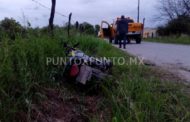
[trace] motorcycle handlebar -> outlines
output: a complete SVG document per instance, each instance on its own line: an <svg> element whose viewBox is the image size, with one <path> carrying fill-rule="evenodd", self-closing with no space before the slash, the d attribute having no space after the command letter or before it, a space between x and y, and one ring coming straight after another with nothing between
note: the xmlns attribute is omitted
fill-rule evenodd
<svg viewBox="0 0 190 122"><path fill-rule="evenodd" d="M80 46L79 45L79 43L77 43L72 47L67 45L69 44L65 43L64 42L64 46L66 49L66 53L67 55L69 51L72 50L76 50L76 47Z"/></svg>

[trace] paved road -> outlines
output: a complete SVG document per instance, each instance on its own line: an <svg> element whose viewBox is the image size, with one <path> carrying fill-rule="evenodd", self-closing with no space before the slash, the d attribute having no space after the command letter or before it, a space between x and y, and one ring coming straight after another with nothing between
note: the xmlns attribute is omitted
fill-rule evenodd
<svg viewBox="0 0 190 122"><path fill-rule="evenodd" d="M137 56L143 57L144 59L149 61L153 63L158 66L161 66L171 71L175 71L176 74L178 74L184 79L188 81L190 81L190 46L184 45L166 44L159 43L143 42L143 43L139 45L137 44L128 44L125 50L126 51L130 54Z"/></svg>

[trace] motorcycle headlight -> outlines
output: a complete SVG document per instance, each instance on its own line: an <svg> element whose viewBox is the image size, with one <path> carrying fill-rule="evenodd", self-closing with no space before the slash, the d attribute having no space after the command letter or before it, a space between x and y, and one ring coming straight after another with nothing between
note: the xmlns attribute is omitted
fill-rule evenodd
<svg viewBox="0 0 190 122"><path fill-rule="evenodd" d="M75 56L75 52L73 50L71 53L72 58L73 57Z"/></svg>

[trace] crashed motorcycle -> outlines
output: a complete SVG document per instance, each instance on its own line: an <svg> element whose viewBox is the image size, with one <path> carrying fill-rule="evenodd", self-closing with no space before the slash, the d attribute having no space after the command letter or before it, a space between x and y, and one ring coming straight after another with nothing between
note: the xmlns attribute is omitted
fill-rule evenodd
<svg viewBox="0 0 190 122"><path fill-rule="evenodd" d="M105 58L100 59L86 55L85 53L80 50L79 50L76 48L80 45L78 44L76 44L72 47L65 43L64 44L65 51L67 58L68 56L68 61L65 67L64 74L66 78L73 79L77 82L78 82L84 85L93 78L95 78L101 80L102 80L109 76L108 73L111 70L112 66L112 62L109 60Z"/></svg>

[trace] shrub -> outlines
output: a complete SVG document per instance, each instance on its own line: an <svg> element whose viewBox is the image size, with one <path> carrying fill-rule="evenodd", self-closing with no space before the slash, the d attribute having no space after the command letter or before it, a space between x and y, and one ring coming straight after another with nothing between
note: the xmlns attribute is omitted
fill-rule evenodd
<svg viewBox="0 0 190 122"><path fill-rule="evenodd" d="M81 31L87 34L94 34L95 33L94 26L86 22L85 22L81 24L80 23L80 27L82 27L82 30Z"/></svg>
<svg viewBox="0 0 190 122"><path fill-rule="evenodd" d="M158 27L158 31L157 31L159 35L163 36L176 35L180 36L181 34L185 34L190 35L190 18L189 16L181 15L182 16L178 16L177 18L170 21L164 26L162 26Z"/></svg>
<svg viewBox="0 0 190 122"><path fill-rule="evenodd" d="M0 22L0 27L3 33L7 34L8 36L9 37L13 40L15 40L16 35L22 35L24 33L24 29L19 22L18 22L12 18L8 19L10 18L6 18Z"/></svg>

